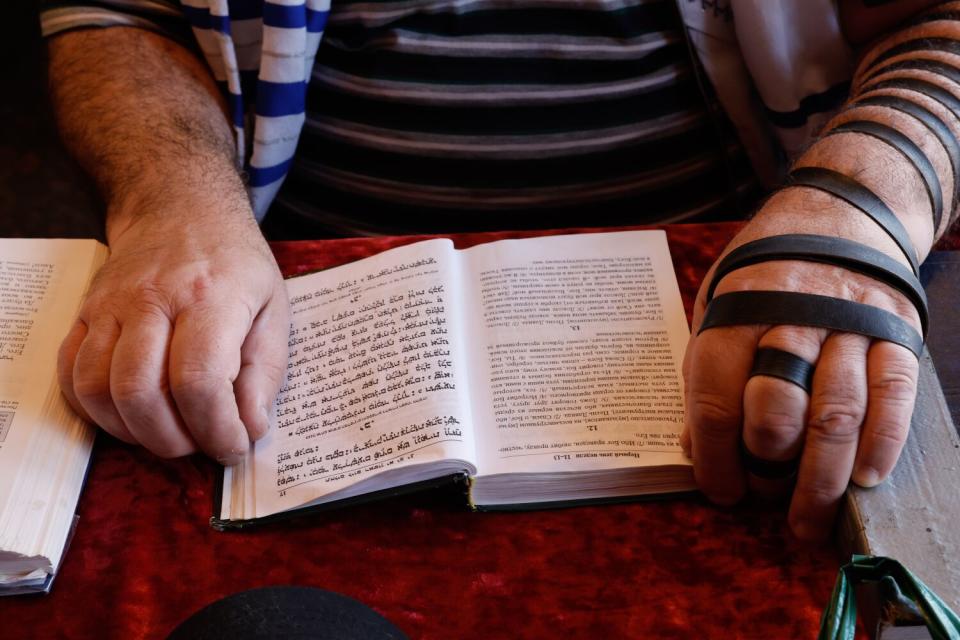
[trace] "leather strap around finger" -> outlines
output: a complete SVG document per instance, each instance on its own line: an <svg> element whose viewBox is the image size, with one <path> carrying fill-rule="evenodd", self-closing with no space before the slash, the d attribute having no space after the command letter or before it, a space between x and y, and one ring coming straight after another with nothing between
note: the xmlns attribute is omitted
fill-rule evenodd
<svg viewBox="0 0 960 640"><path fill-rule="evenodd" d="M796 475L799 469L801 459L800 455L790 460L778 461L761 458L751 453L741 437L740 446L741 461L745 470L749 473L760 478L771 480L783 480L788 479Z"/></svg>
<svg viewBox="0 0 960 640"><path fill-rule="evenodd" d="M913 165L923 181L930 203L932 213L934 230L939 229L943 208L942 192L936 170L921 148L908 137L899 131L887 125L876 122L864 120L855 120L846 122L832 128L827 134L828 136L853 132L872 137L883 142L897 151Z"/></svg>
<svg viewBox="0 0 960 640"><path fill-rule="evenodd" d="M759 348L756 353L753 366L748 377L761 376L774 377L794 384L798 386L809 394L812 388L812 381L814 370L814 366L802 358L790 352L774 348Z"/></svg>
<svg viewBox="0 0 960 640"><path fill-rule="evenodd" d="M894 240L906 257L914 274L919 276L919 266L917 254L913 246L906 229L894 213L878 196L855 180L835 171L820 167L804 167L795 169L790 174L788 183L792 186L802 186L814 188L838 197L861 211L872 219Z"/></svg>
<svg viewBox="0 0 960 640"><path fill-rule="evenodd" d="M919 357L923 347L923 338L903 319L883 309L847 300L811 294L781 291L740 291L721 295L713 299L707 306L699 333L718 327L761 324L807 326L859 334L901 345Z"/></svg>
<svg viewBox="0 0 960 640"><path fill-rule="evenodd" d="M715 289L722 278L738 269L769 261L796 260L833 265L869 276L886 284L900 292L911 301L916 308L920 319L923 335L926 336L929 322L928 302L921 283L905 266L882 252L860 243L840 238L803 234L789 234L759 239L737 247L725 256L717 265L706 293L707 302L713 299Z"/></svg>

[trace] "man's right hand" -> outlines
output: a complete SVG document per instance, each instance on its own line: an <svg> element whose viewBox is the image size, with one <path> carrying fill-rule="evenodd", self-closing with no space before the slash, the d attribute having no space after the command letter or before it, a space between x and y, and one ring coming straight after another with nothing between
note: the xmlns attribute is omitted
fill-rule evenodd
<svg viewBox="0 0 960 640"><path fill-rule="evenodd" d="M161 35L142 29L116 26L106 29L73 30L49 40L51 94L63 141L97 183L107 205L107 235L112 254L93 282L75 324L62 345L59 361L61 388L74 408L120 439L141 444L158 455L174 458L200 449L226 465L238 462L251 442L266 433L269 413L285 372L289 326L287 295L278 268L254 220L244 185L237 171L237 150L227 105L207 67L194 52Z"/></svg>
<svg viewBox="0 0 960 640"><path fill-rule="evenodd" d="M177 457L201 450L226 466L240 461L251 442L266 434L274 400L283 380L288 351L289 313L285 286L272 255L249 212L208 213L223 202L209 207L195 206L193 211L157 212L139 215L121 229L111 228L111 256L94 279L77 320L61 346L58 366L61 388L74 408L117 438L142 445L162 457Z"/></svg>

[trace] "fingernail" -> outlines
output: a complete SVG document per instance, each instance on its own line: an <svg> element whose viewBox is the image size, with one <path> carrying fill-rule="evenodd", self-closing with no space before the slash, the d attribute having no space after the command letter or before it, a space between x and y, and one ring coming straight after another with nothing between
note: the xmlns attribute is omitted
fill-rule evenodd
<svg viewBox="0 0 960 640"><path fill-rule="evenodd" d="M853 475L854 482L862 487L868 488L877 486L881 481L879 472L875 468L865 465L856 469Z"/></svg>
<svg viewBox="0 0 960 640"><path fill-rule="evenodd" d="M217 462L226 467L233 466L241 462L244 456L232 453L217 457Z"/></svg>

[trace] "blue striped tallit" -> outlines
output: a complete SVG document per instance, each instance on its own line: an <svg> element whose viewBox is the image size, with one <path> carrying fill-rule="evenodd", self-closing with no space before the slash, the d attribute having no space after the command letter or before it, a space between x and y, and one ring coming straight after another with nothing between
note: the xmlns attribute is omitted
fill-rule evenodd
<svg viewBox="0 0 960 640"><path fill-rule="evenodd" d="M329 0L183 0L182 5L197 40L218 82L224 83L238 143L238 157L246 159L245 168L252 205L257 219L261 220L287 174L304 121L306 88L329 10ZM244 144L251 107L253 122L249 157Z"/></svg>
<svg viewBox="0 0 960 640"><path fill-rule="evenodd" d="M288 172L305 118L306 89L329 12L329 0L183 0L179 3L169 0L109 0L60 6L49 1L41 15L43 34L47 36L77 28L96 26L136 26L164 32L158 18L181 15L186 18L211 70L227 99L237 144L237 156L243 163L253 209L258 221L262 219Z"/></svg>

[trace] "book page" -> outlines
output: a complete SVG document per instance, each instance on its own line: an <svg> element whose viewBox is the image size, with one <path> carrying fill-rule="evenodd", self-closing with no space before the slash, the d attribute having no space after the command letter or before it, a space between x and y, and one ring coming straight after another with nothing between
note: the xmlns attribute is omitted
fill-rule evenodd
<svg viewBox="0 0 960 640"><path fill-rule="evenodd" d="M44 555L54 563L58 560L73 513L93 439L93 429L81 421L66 404L57 385L56 364L59 345L73 323L90 278L106 256L106 248L92 240L49 240L1 239L0 244L0 517L0 550L17 554Z"/></svg>
<svg viewBox="0 0 960 640"><path fill-rule="evenodd" d="M231 509L231 517L259 517L303 505L401 468L443 460L475 460L462 348L457 337L458 256L449 240L434 240L401 247L350 265L287 281L293 311L287 379L276 402L275 417L269 435L255 444L252 461L228 473L248 475L247 481L255 487L255 503Z"/></svg>
<svg viewBox="0 0 960 640"><path fill-rule="evenodd" d="M663 231L636 231L509 240L471 248L465 269L473 306L468 315L473 379L485 382L476 385L473 406L478 439L479 474L560 472L642 465L688 464L678 444L683 418L681 362L689 332Z"/></svg>

